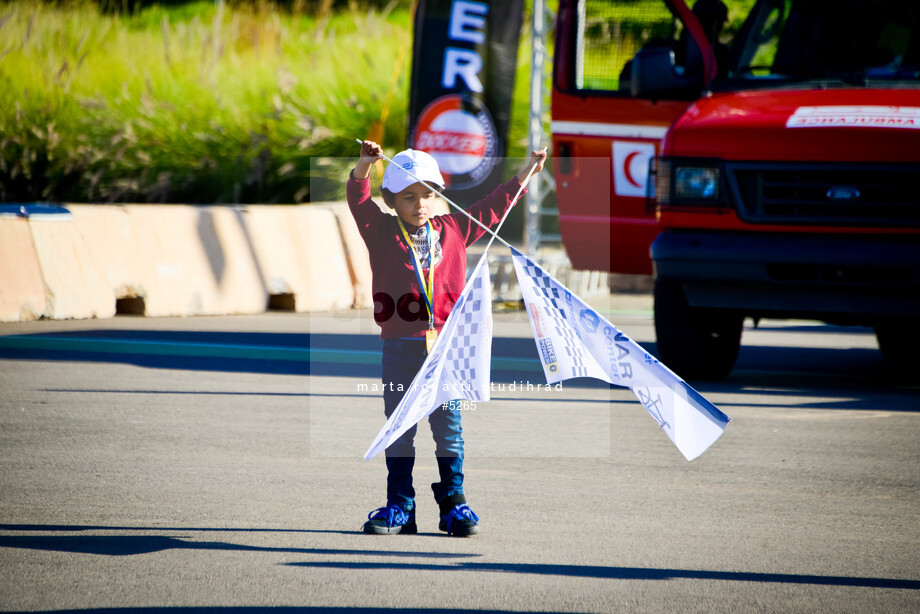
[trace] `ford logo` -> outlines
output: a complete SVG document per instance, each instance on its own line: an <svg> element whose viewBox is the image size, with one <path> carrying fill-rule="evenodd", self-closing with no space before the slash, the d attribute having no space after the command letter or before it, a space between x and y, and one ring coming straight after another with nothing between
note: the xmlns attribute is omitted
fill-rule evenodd
<svg viewBox="0 0 920 614"><path fill-rule="evenodd" d="M846 201L854 200L858 199L861 195L860 191L856 187L850 186L835 186L828 189L826 193L826 197L831 200Z"/></svg>

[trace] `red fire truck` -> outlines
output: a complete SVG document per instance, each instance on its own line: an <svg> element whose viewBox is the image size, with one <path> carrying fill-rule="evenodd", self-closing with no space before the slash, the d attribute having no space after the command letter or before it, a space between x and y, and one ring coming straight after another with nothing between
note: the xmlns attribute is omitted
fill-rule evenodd
<svg viewBox="0 0 920 614"><path fill-rule="evenodd" d="M873 327L886 359L916 363L920 345L920 199L920 4L912 0L753 0L729 2L698 0L691 7L682 0L560 0L556 32L552 102L552 132L560 231L574 267L655 276L655 324L661 360L686 378L715 379L727 376L735 364L745 318L799 318Z"/></svg>

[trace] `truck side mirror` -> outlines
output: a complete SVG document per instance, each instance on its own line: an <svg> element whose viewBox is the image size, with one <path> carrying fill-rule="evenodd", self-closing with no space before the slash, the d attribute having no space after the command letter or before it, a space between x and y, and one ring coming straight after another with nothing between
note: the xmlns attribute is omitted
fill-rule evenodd
<svg viewBox="0 0 920 614"><path fill-rule="evenodd" d="M640 49L632 61L630 80L631 96L638 98L682 98L686 97L691 86L695 85L692 80L685 75L683 67L676 66L675 53L670 47L651 47Z"/></svg>

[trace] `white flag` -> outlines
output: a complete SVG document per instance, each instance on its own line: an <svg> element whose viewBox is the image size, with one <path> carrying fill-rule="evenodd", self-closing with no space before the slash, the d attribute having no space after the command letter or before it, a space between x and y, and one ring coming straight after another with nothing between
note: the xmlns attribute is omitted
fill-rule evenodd
<svg viewBox="0 0 920 614"><path fill-rule="evenodd" d="M630 388L639 400L686 458L691 461L706 450L722 433L730 419L668 368L567 289L531 260L513 248L513 261L534 334L539 355L548 383L579 377L589 377Z"/></svg>
<svg viewBox="0 0 920 614"><path fill-rule="evenodd" d="M381 452L413 426L439 408L444 403L457 399L486 402L490 399L490 371L492 336L491 284L485 253L477 265L441 330L434 346L400 402L385 424L363 458L368 460Z"/></svg>

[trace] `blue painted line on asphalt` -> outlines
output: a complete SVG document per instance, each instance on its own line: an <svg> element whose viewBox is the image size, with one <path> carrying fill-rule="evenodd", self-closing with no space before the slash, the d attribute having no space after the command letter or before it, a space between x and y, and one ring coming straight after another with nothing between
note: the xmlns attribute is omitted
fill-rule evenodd
<svg viewBox="0 0 920 614"><path fill-rule="evenodd" d="M173 341L111 339L51 336L14 336L0 337L0 348L74 352L100 352L122 354L143 354L260 359L285 360L309 360L310 349L305 348L288 348L277 346L244 345Z"/></svg>
<svg viewBox="0 0 920 614"><path fill-rule="evenodd" d="M219 358L233 358L255 360L277 360L310 363L354 364L377 365L381 358L381 350L358 350L309 347L297 348L278 346L154 340L105 339L80 337L54 336L9 335L0 337L0 349L26 350L54 352L96 352L114 354L122 354ZM492 356L492 369L497 370L543 372L537 358L524 358Z"/></svg>

